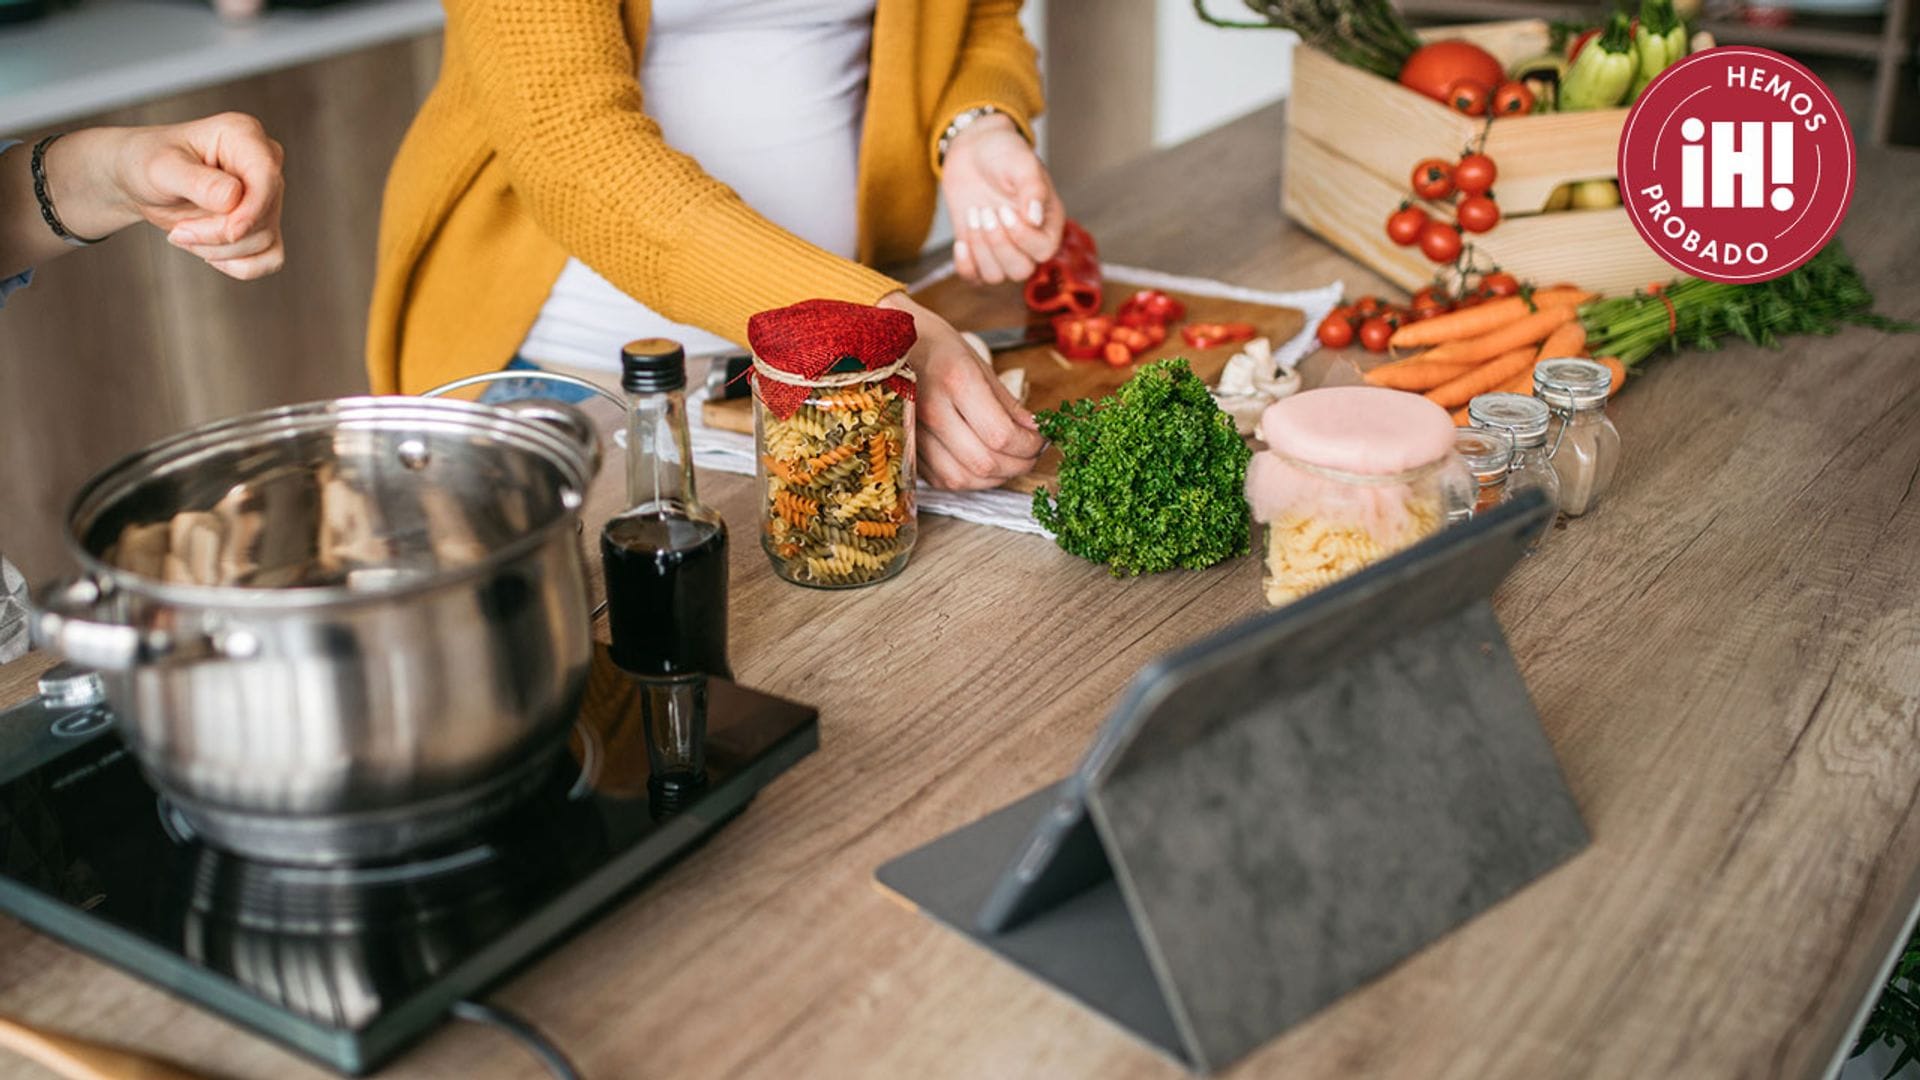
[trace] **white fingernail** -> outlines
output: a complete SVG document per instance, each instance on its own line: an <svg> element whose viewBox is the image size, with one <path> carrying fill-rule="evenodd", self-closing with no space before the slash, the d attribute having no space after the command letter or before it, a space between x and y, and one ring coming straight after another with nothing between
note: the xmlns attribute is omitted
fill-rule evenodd
<svg viewBox="0 0 1920 1080"><path fill-rule="evenodd" d="M980 228L986 231L994 231L998 229L999 225L991 209L986 209L981 211L980 216L981 219Z"/></svg>
<svg viewBox="0 0 1920 1080"><path fill-rule="evenodd" d="M953 253L956 259L968 257L970 249L966 241L956 239L953 244Z"/></svg>
<svg viewBox="0 0 1920 1080"><path fill-rule="evenodd" d="M1002 205L999 209L999 215L1001 220L1007 228L1012 229L1018 224L1018 218L1012 207L1007 205Z"/></svg>
<svg viewBox="0 0 1920 1080"><path fill-rule="evenodd" d="M1029 221L1036 227L1041 226L1045 219L1045 209L1043 204L1040 200L1036 199L1030 202L1027 213Z"/></svg>
<svg viewBox="0 0 1920 1080"><path fill-rule="evenodd" d="M971 230L980 228L979 211L977 207L969 207L966 214L967 225Z"/></svg>

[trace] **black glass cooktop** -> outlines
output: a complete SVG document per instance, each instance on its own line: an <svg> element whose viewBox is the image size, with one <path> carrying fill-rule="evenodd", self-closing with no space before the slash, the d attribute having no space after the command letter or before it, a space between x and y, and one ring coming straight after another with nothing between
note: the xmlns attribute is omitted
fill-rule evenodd
<svg viewBox="0 0 1920 1080"><path fill-rule="evenodd" d="M388 866L320 868L260 864L224 855L199 843L149 786L99 709L49 713L35 705L9 713L0 736L0 911L334 1067L354 1075L371 1071L438 1024L452 1004L476 994L549 947L609 901L660 871L742 810L755 792L818 745L815 711L716 680L709 691L708 787L696 799L672 814L649 805L647 757L633 685L599 653L569 754L538 793L458 846Z"/></svg>

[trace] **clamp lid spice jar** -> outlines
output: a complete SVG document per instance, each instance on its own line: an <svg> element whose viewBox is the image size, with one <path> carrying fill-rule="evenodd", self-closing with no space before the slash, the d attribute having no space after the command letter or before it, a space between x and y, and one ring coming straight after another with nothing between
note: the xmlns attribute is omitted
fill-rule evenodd
<svg viewBox="0 0 1920 1080"><path fill-rule="evenodd" d="M905 360L917 337L911 316L905 312L830 300L812 300L752 316L747 331L754 354L752 374L758 478L762 494L761 542L777 574L791 582L821 588L855 587L885 580L904 569L915 540L914 471L914 375Z"/></svg>
<svg viewBox="0 0 1920 1080"><path fill-rule="evenodd" d="M1510 498L1530 488L1542 490L1555 504L1560 500L1559 480L1549 460L1548 436L1550 415L1545 403L1529 395L1507 392L1493 392L1475 396L1469 404L1469 419L1472 426L1506 433L1512 439L1513 453L1507 485Z"/></svg>
<svg viewBox="0 0 1920 1080"><path fill-rule="evenodd" d="M1460 516L1465 519L1488 511L1507 500L1506 483L1513 454L1512 439L1504 432L1485 428L1463 427L1455 429L1455 450L1474 479L1476 486L1476 498L1469 510Z"/></svg>
<svg viewBox="0 0 1920 1080"><path fill-rule="evenodd" d="M1533 375L1535 396L1547 405L1560 423L1550 458L1560 486L1560 509L1569 516L1579 516L1593 509L1610 487L1620 453L1620 435L1604 410L1612 389L1613 373L1604 365L1585 358L1546 359L1537 365Z"/></svg>
<svg viewBox="0 0 1920 1080"><path fill-rule="evenodd" d="M1263 414L1259 431L1268 449L1254 455L1248 466L1247 495L1254 518L1265 527L1263 593L1269 605L1280 606L1349 575L1441 529L1453 515L1473 506L1473 483L1454 449L1454 425L1445 410L1420 396L1382 388L1346 386L1307 391L1274 403Z"/></svg>

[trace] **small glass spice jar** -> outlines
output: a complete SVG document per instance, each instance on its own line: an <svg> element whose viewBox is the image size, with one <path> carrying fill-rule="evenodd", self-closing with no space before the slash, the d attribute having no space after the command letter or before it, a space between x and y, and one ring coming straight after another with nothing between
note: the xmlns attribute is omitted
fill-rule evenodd
<svg viewBox="0 0 1920 1080"><path fill-rule="evenodd" d="M1438 531L1473 502L1473 482L1454 450L1454 425L1445 410L1417 395L1373 387L1342 386L1309 391L1275 402L1263 414L1259 431L1268 448L1254 455L1248 466L1247 493L1254 519L1264 525L1264 599L1278 607L1352 574Z"/></svg>
<svg viewBox="0 0 1920 1080"><path fill-rule="evenodd" d="M1620 435L1604 410L1612 386L1612 372L1604 365L1588 359L1569 358L1544 360L1534 368L1534 395L1548 406L1559 428L1552 439L1551 461L1559 482L1561 511L1575 518L1593 509L1610 488L1620 454Z"/></svg>
<svg viewBox="0 0 1920 1080"><path fill-rule="evenodd" d="M1507 497L1512 498L1529 489L1541 489L1555 505L1560 501L1559 481L1550 461L1547 440L1549 428L1549 409L1545 403L1529 395L1506 392L1494 392L1475 396L1469 404L1469 419L1472 426L1506 433L1512 441L1513 453L1506 485Z"/></svg>
<svg viewBox="0 0 1920 1080"><path fill-rule="evenodd" d="M776 573L790 582L820 588L846 588L872 584L896 575L906 566L917 532L913 482L915 474L914 375L905 360L916 338L911 316L904 312L836 301L814 300L755 315L749 322L758 478L762 494L761 541Z"/></svg>
<svg viewBox="0 0 1920 1080"><path fill-rule="evenodd" d="M1475 502L1457 517L1464 520L1500 505L1506 498L1506 485L1513 453L1512 440L1506 433L1485 428L1465 427L1455 429L1454 447L1475 482L1476 494Z"/></svg>

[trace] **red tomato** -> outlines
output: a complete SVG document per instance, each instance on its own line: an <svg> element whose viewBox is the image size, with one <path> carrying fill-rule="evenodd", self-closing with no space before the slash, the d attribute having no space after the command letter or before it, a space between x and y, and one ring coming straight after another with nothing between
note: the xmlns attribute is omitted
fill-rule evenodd
<svg viewBox="0 0 1920 1080"><path fill-rule="evenodd" d="M1483 154L1474 153L1464 156L1454 168L1452 175L1454 186L1463 193L1470 195L1484 194L1491 189L1497 177L1497 169L1493 160Z"/></svg>
<svg viewBox="0 0 1920 1080"><path fill-rule="evenodd" d="M1451 224L1439 221L1431 221L1423 232L1420 241L1421 251L1433 262L1444 264L1450 263L1457 259L1463 246L1460 231Z"/></svg>
<svg viewBox="0 0 1920 1080"><path fill-rule="evenodd" d="M1492 297L1503 297L1517 295L1520 290L1519 281L1512 275L1501 271L1485 275L1482 279L1481 288Z"/></svg>
<svg viewBox="0 0 1920 1080"><path fill-rule="evenodd" d="M1423 199L1441 200L1454 192L1455 183L1452 164L1438 158L1429 158L1417 163L1411 175L1410 185L1415 195Z"/></svg>
<svg viewBox="0 0 1920 1080"><path fill-rule="evenodd" d="M1447 103L1458 112L1470 116L1483 116L1487 112L1489 93L1487 85L1470 79L1463 79L1454 83L1448 90Z"/></svg>
<svg viewBox="0 0 1920 1080"><path fill-rule="evenodd" d="M1336 306L1330 313L1329 317L1351 322L1358 315L1355 306L1351 305Z"/></svg>
<svg viewBox="0 0 1920 1080"><path fill-rule="evenodd" d="M1322 345L1334 349L1344 348L1351 344L1355 335L1354 327L1346 319L1337 317L1337 311L1328 315L1318 327L1318 338Z"/></svg>
<svg viewBox="0 0 1920 1080"><path fill-rule="evenodd" d="M1438 301L1430 300L1424 303L1417 304L1410 310L1411 320L1416 322L1442 314L1449 310L1451 306Z"/></svg>
<svg viewBox="0 0 1920 1080"><path fill-rule="evenodd" d="M1475 233L1484 233L1492 229L1500 220L1500 212L1493 199L1488 196L1476 194L1468 196L1459 203L1456 212L1456 217L1460 226L1467 231Z"/></svg>
<svg viewBox="0 0 1920 1080"><path fill-rule="evenodd" d="M1374 316L1363 322L1359 330L1359 339L1364 348L1373 352L1383 352L1387 350L1390 339L1395 328L1389 320L1380 316Z"/></svg>
<svg viewBox="0 0 1920 1080"><path fill-rule="evenodd" d="M1386 233L1392 242L1400 246L1410 246L1418 242L1419 236L1430 218L1425 210L1416 206L1405 206L1390 216L1386 224Z"/></svg>
<svg viewBox="0 0 1920 1080"><path fill-rule="evenodd" d="M1116 341L1110 341L1105 346L1101 355L1110 366L1123 367L1129 365L1133 359L1133 353L1123 343Z"/></svg>
<svg viewBox="0 0 1920 1080"><path fill-rule="evenodd" d="M1372 295L1367 295L1362 297L1351 306L1353 315L1362 318L1373 315L1379 311L1383 305L1377 297Z"/></svg>
<svg viewBox="0 0 1920 1080"><path fill-rule="evenodd" d="M1500 84L1493 93L1489 108L1494 116L1526 115L1532 111L1535 104L1535 97L1531 90L1522 82L1510 80Z"/></svg>
<svg viewBox="0 0 1920 1080"><path fill-rule="evenodd" d="M1410 309L1417 310L1425 306L1436 305L1445 306L1449 300L1447 294L1441 289L1435 286L1426 286L1415 293L1409 303Z"/></svg>
<svg viewBox="0 0 1920 1080"><path fill-rule="evenodd" d="M1483 48L1461 40L1445 40L1424 45L1412 53L1399 72L1398 82L1436 100L1445 101L1449 89L1461 79L1471 79L1485 86L1495 85L1505 78L1505 69L1499 60Z"/></svg>

